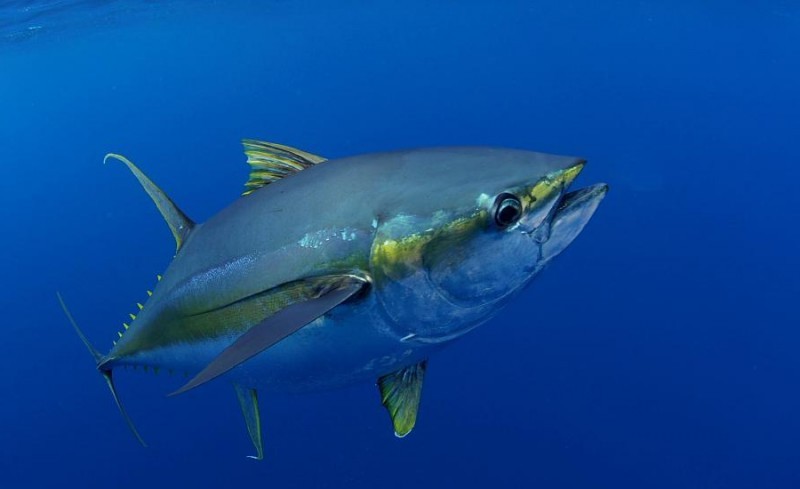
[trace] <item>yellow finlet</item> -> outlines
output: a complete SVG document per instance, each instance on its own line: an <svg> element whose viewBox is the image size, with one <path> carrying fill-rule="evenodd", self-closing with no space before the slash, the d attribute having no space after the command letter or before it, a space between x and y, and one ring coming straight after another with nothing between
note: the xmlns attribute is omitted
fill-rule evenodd
<svg viewBox="0 0 800 489"><path fill-rule="evenodd" d="M144 306L140 303L137 303L137 306L140 311L143 310Z"/></svg>
<svg viewBox="0 0 800 489"><path fill-rule="evenodd" d="M149 298L150 297L153 295L153 292L149 290L146 291Z"/></svg>
<svg viewBox="0 0 800 489"><path fill-rule="evenodd" d="M129 325L127 323L123 323L123 326L125 330L128 330L129 329Z"/></svg>
<svg viewBox="0 0 800 489"><path fill-rule="evenodd" d="M129 317L130 317L132 321L136 319L136 316L134 314L130 313L129 312Z"/></svg>

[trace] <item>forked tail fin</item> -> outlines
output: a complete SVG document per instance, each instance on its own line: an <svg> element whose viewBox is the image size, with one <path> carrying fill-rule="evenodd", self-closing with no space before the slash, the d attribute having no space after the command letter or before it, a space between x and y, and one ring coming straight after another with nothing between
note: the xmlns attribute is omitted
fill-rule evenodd
<svg viewBox="0 0 800 489"><path fill-rule="evenodd" d="M123 406L117 393L113 381L112 368L103 366L105 358L89 341L77 324L67 307L60 293L56 292L57 297L63 311L79 337L94 358L99 372L103 377L123 418L130 429L139 442L146 448L147 445L137 430L130 417Z"/></svg>

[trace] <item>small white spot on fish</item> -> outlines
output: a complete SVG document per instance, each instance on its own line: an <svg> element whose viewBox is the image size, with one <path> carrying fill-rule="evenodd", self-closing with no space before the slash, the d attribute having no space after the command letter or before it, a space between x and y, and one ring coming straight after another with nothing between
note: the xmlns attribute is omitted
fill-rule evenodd
<svg viewBox="0 0 800 489"><path fill-rule="evenodd" d="M351 241L355 240L358 233L351 228L346 228L338 230L323 230L307 234L297 242L301 247L308 248L318 248L324 245L324 243L335 241Z"/></svg>
<svg viewBox="0 0 800 489"><path fill-rule="evenodd" d="M320 317L307 324L304 328L308 330L316 328L320 328L326 326L326 321L324 317Z"/></svg>

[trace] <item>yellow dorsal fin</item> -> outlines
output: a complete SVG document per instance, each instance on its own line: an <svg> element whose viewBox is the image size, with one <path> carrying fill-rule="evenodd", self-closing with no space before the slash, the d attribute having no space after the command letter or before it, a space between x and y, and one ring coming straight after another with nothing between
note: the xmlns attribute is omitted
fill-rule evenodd
<svg viewBox="0 0 800 489"><path fill-rule="evenodd" d="M129 160L123 156L109 152L104 159L104 163L111 159L115 159L126 165L136 178L153 201L167 223L176 241L176 251L179 250L194 225L193 221L184 214L167 195Z"/></svg>
<svg viewBox="0 0 800 489"><path fill-rule="evenodd" d="M257 189L326 160L325 158L288 146L272 143L249 139L243 139L242 143L247 157L247 162L252 169L243 195L248 195Z"/></svg>

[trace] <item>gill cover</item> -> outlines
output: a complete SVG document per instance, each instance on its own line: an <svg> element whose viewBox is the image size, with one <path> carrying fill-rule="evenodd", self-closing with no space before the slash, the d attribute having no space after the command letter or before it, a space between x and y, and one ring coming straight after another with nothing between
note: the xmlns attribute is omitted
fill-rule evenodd
<svg viewBox="0 0 800 489"><path fill-rule="evenodd" d="M449 301L463 308L470 308L492 303L496 306L531 280L544 261L540 243L549 239L551 226L560 203L569 187L586 164L583 160L578 160L564 168L547 173L537 181L498 192L493 198L488 198L483 205L488 208L491 221L469 236L450 233L437 243L429 245L425 251L423 261L431 281L437 285L441 293ZM504 210L508 211L504 217L498 213Z"/></svg>

